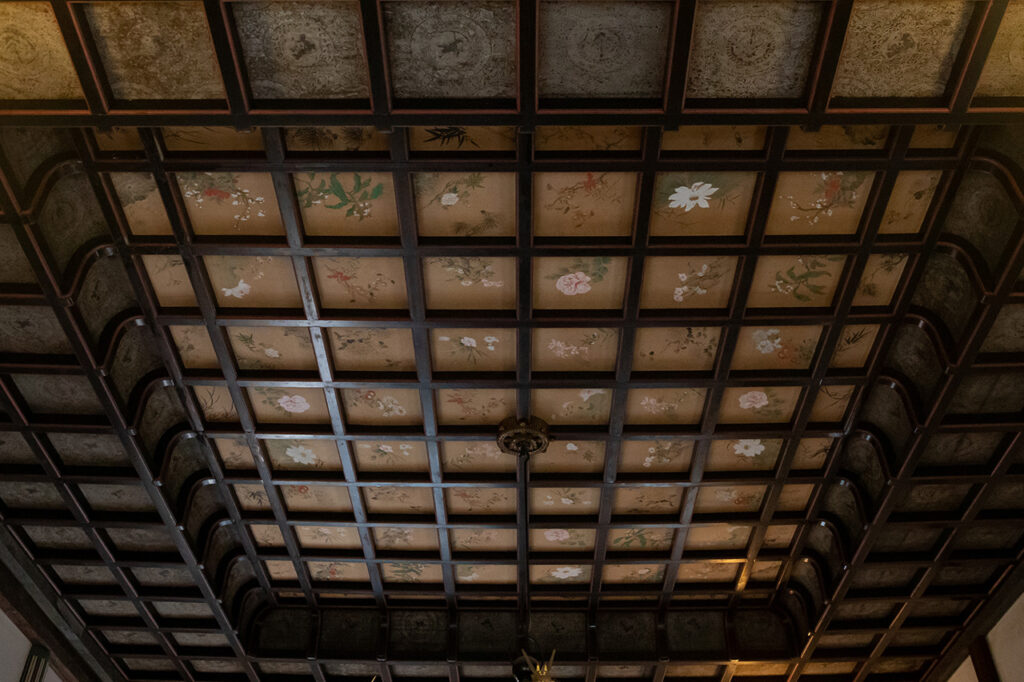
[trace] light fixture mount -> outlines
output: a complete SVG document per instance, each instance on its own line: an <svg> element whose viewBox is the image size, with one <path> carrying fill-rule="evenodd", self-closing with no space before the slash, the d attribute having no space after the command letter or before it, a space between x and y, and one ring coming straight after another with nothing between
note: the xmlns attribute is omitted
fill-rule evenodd
<svg viewBox="0 0 1024 682"><path fill-rule="evenodd" d="M500 450L505 453L524 457L545 452L550 440L548 424L537 417L530 416L523 419L512 417L503 420L499 426L497 441Z"/></svg>

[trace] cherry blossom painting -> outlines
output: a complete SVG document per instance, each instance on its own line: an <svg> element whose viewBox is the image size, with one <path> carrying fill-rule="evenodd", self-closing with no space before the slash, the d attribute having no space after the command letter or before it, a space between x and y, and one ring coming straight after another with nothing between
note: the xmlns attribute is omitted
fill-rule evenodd
<svg viewBox="0 0 1024 682"><path fill-rule="evenodd" d="M747 300L750 307L823 307L831 304L846 259L844 255L765 255L758 258L753 279L753 284Z"/></svg>
<svg viewBox="0 0 1024 682"><path fill-rule="evenodd" d="M730 297L737 261L734 257L714 257L702 258L653 256L645 259L643 281L640 304L642 308L721 308L727 305Z"/></svg>
<svg viewBox="0 0 1024 682"><path fill-rule="evenodd" d="M514 258L444 256L425 258L423 262L424 286L428 308L441 310L488 309L510 309L515 307L516 283L516 262Z"/></svg>
<svg viewBox="0 0 1024 682"><path fill-rule="evenodd" d="M766 225L766 234L854 234L857 230L875 174L870 172L850 171L829 171L825 172L784 172L779 175L771 208Z"/></svg>
<svg viewBox="0 0 1024 682"><path fill-rule="evenodd" d="M283 235L284 231L276 198L272 179L269 174L216 172L184 172L175 174L193 231L197 234L226 235Z"/></svg>
<svg viewBox="0 0 1024 682"><path fill-rule="evenodd" d="M422 410L418 391L414 389L381 388L377 389L342 389L341 393L346 419L353 424L378 425L409 425L422 423Z"/></svg>
<svg viewBox="0 0 1024 682"><path fill-rule="evenodd" d="M362 472L385 471L427 471L429 467L426 446L424 442L410 441L360 440L352 443L353 452L358 470Z"/></svg>
<svg viewBox="0 0 1024 682"><path fill-rule="evenodd" d="M703 411L706 392L704 388L635 388L628 391L625 420L627 424L694 424L699 422Z"/></svg>
<svg viewBox="0 0 1024 682"><path fill-rule="evenodd" d="M688 470L693 450L693 441L680 439L671 440L627 440L623 442L619 464L619 472L679 472Z"/></svg>
<svg viewBox="0 0 1024 682"><path fill-rule="evenodd" d="M533 349L532 353L533 369L537 371L614 371L616 362L619 339L619 331L612 328L567 328L538 328L533 330Z"/></svg>

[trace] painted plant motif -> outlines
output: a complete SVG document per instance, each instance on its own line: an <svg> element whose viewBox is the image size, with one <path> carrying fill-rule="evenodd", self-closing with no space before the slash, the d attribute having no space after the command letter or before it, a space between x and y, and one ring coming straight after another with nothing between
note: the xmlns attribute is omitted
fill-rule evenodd
<svg viewBox="0 0 1024 682"><path fill-rule="evenodd" d="M704 296L721 285L726 271L720 259L711 259L697 267L691 266L687 272L677 273L679 284L673 288L673 300L679 304L691 298Z"/></svg>
<svg viewBox="0 0 1024 682"><path fill-rule="evenodd" d="M573 296L586 294L592 290L594 284L600 283L608 272L608 265L612 260L608 257L596 257L592 258L576 258L570 265L562 267L554 273L547 276L548 280L554 280L554 287L565 296Z"/></svg>
<svg viewBox="0 0 1024 682"><path fill-rule="evenodd" d="M486 354L496 352L501 341L498 337L491 335L486 335L479 339L468 334L454 337L442 335L435 338L442 344L442 352L462 363L475 366L481 360L486 359Z"/></svg>
<svg viewBox="0 0 1024 682"><path fill-rule="evenodd" d="M557 412L551 414L551 419L561 423L569 421L592 422L602 421L607 417L611 401L611 392L606 389L589 388L578 391L577 397L563 402Z"/></svg>
<svg viewBox="0 0 1024 682"><path fill-rule="evenodd" d="M283 364L281 351L257 338L257 330L250 328L233 330L231 337L244 347L252 355L248 357L238 357L238 364L241 369L271 369L280 368ZM305 350L312 349L312 343L308 331L302 328L293 328L288 327L280 329L285 338L294 338L299 345Z"/></svg>
<svg viewBox="0 0 1024 682"><path fill-rule="evenodd" d="M835 210L841 208L854 208L861 197L860 191L866 181L873 177L873 173L853 171L830 171L821 173L819 182L813 191L811 200L806 204L792 194L786 195L780 194L778 198L786 201L793 212L789 218L792 223L802 221L810 225L815 225L832 216Z"/></svg>
<svg viewBox="0 0 1024 682"><path fill-rule="evenodd" d="M627 408L627 420L631 423L692 423L699 417L704 398L704 389L687 388L671 389L637 389L630 392L629 404Z"/></svg>
<svg viewBox="0 0 1024 682"><path fill-rule="evenodd" d="M242 299L251 294L256 283L265 277L264 267L273 262L274 257L258 256L254 258L243 258L225 257L221 262L228 275L227 280L237 282L233 287L221 287L222 298L228 299L233 298ZM212 262L209 258L207 264Z"/></svg>
<svg viewBox="0 0 1024 682"><path fill-rule="evenodd" d="M627 496L620 508L617 504L615 512L629 514L659 514L675 512L679 507L682 494L662 488L653 488L648 490L622 490L619 494L629 492L634 494Z"/></svg>
<svg viewBox="0 0 1024 682"><path fill-rule="evenodd" d="M369 145L379 137L376 129L372 127L367 127L347 126L349 127L302 127L286 129L286 142L289 149L315 151L340 151L353 152L371 148L376 149L379 145Z"/></svg>
<svg viewBox="0 0 1024 682"><path fill-rule="evenodd" d="M409 443L398 443L396 449L395 444L378 441L368 443L359 443L358 447L361 455L374 464L391 466L400 466L412 455L413 445Z"/></svg>
<svg viewBox="0 0 1024 682"><path fill-rule="evenodd" d="M832 278L832 274L826 268L828 262L841 262L845 260L845 256L839 255L828 255L824 256L798 256L795 263L784 272L777 270L774 282L767 287L769 291L789 296L800 302L809 302L827 295L829 288L818 281L824 278Z"/></svg>
<svg viewBox="0 0 1024 682"><path fill-rule="evenodd" d="M554 356L560 359L572 359L589 360L592 349L618 337L615 329L603 328L596 328L580 336L567 340L551 339L546 347ZM572 333L572 329L566 329L565 333Z"/></svg>
<svg viewBox="0 0 1024 682"><path fill-rule="evenodd" d="M635 128L616 126L539 126L535 132L535 144L537 150L598 150L605 151L638 149L641 143L639 130Z"/></svg>
<svg viewBox="0 0 1024 682"><path fill-rule="evenodd" d="M456 282L461 286L469 287L479 284L486 288L497 287L503 287L505 283L497 278L492 259L473 257L441 257L427 260L437 263L449 276L447 281Z"/></svg>
<svg viewBox="0 0 1024 682"><path fill-rule="evenodd" d="M406 416L407 412L406 408L393 396L380 394L373 390L355 390L344 393L344 401L347 408L361 407L368 408L385 418Z"/></svg>
<svg viewBox="0 0 1024 682"><path fill-rule="evenodd" d="M197 209L202 209L205 203L228 204L235 208L232 225L235 230L242 231L243 224L257 217L261 218L266 217L264 206L266 198L238 186L239 177L236 173L220 172L184 172L178 174L179 183L184 197L190 200Z"/></svg>
<svg viewBox="0 0 1024 682"><path fill-rule="evenodd" d="M373 259L354 257L327 258L322 261L324 269L327 273L325 277L333 287L340 291L349 303L367 305L371 304L387 291L401 284L390 275L381 271L371 272Z"/></svg>
<svg viewBox="0 0 1024 682"><path fill-rule="evenodd" d="M538 566L531 577L532 581L538 583L545 583L549 584L563 582L581 583L590 580L591 567L587 566Z"/></svg>
<svg viewBox="0 0 1024 682"><path fill-rule="evenodd" d="M233 421L237 420L237 413L234 405L226 389L218 387L198 386L195 392L201 408L206 419L215 422Z"/></svg>
<svg viewBox="0 0 1024 682"><path fill-rule="evenodd" d="M509 505L509 498L506 490L458 487L450 490L449 495L458 502L461 508L461 513L505 513Z"/></svg>
<svg viewBox="0 0 1024 682"><path fill-rule="evenodd" d="M563 488L556 489L545 489L543 496L539 500L542 507L552 508L557 507L573 507L576 513L582 514L589 513L596 513L593 509L594 505L591 499L587 499L589 491L585 489ZM538 513L551 513L543 510L538 510ZM592 509L583 509L589 507Z"/></svg>
<svg viewBox="0 0 1024 682"><path fill-rule="evenodd" d="M566 548L589 548L593 543L592 533L588 531L579 529L573 529L551 528L539 532L547 542Z"/></svg>
<svg viewBox="0 0 1024 682"><path fill-rule="evenodd" d="M462 126L441 126L437 127L429 127L425 129L425 142L430 143L435 143L443 148L450 145L460 150L467 143L475 147L479 147L479 144L471 136L466 127Z"/></svg>
<svg viewBox="0 0 1024 682"><path fill-rule="evenodd" d="M783 416L786 402L771 389L752 389L743 393L738 396L738 404L741 409L770 420L778 419Z"/></svg>
<svg viewBox="0 0 1024 682"><path fill-rule="evenodd" d="M492 395L486 390L470 390L466 391L454 390L441 391L444 398L444 403L449 409L444 412L448 414L454 413L455 421L463 421L476 423L490 420L494 415L510 413L514 411L505 396Z"/></svg>
<svg viewBox="0 0 1024 682"><path fill-rule="evenodd" d="M665 569L664 565L608 565L605 570L610 573L614 570L614 576L610 575L605 578L610 582L637 583L659 583L663 581Z"/></svg>
<svg viewBox="0 0 1024 682"><path fill-rule="evenodd" d="M542 206L544 210L570 217L571 227L577 230L582 230L592 218L598 215L599 207L594 204L622 205L624 194L620 174L606 172L596 175L589 171L584 178L572 184L559 186L554 186L548 182L545 187L548 193L553 193L552 198Z"/></svg>
<svg viewBox="0 0 1024 682"><path fill-rule="evenodd" d="M312 406L305 396L297 394L293 394L281 389L259 386L251 388L253 392L260 396L262 404L271 408L277 413L286 417L291 414L300 414L309 411Z"/></svg>
<svg viewBox="0 0 1024 682"><path fill-rule="evenodd" d="M774 355L780 362L799 367L806 367L810 363L817 345L817 338L805 338L794 346L786 341L782 330L778 328L756 329L752 334L752 341L757 352L762 355Z"/></svg>
<svg viewBox="0 0 1024 682"><path fill-rule="evenodd" d="M865 343L870 344L875 336L875 330L869 326L850 326L844 328L836 346L832 362L835 366L849 366L843 358L862 355L862 347Z"/></svg>
<svg viewBox="0 0 1024 682"><path fill-rule="evenodd" d="M355 218L360 221L370 216L375 201L384 194L384 183L374 181L372 176L363 177L360 173L347 174L311 172L303 176L296 175L297 196L303 208L319 206L336 211L344 211L344 218Z"/></svg>
<svg viewBox="0 0 1024 682"><path fill-rule="evenodd" d="M414 176L415 191L418 203L423 209L435 205L441 208L443 214L457 205L472 205L473 197L478 193L486 190L486 174L473 172L451 178L447 173L443 181L440 173L418 174ZM499 214L480 208L479 219L474 222L468 222L464 220L455 220L449 225L456 236L472 236L499 231L502 226Z"/></svg>
<svg viewBox="0 0 1024 682"><path fill-rule="evenodd" d="M408 363L395 358L391 344L394 339L394 330L378 328L337 328L332 331L332 336L334 348L341 355L373 358L380 361L386 367L390 369L400 365L404 369Z"/></svg>
<svg viewBox="0 0 1024 682"><path fill-rule="evenodd" d="M660 550L668 548L672 541L673 533L672 529L660 529L640 527L635 527L617 531L612 541L612 546L619 549L637 549Z"/></svg>
<svg viewBox="0 0 1024 682"><path fill-rule="evenodd" d="M777 447L769 447L760 439L739 439L727 442L727 449L743 468L763 468L775 461L778 451Z"/></svg>
<svg viewBox="0 0 1024 682"><path fill-rule="evenodd" d="M317 456L315 452L299 440L288 440L281 444L285 457L289 459L292 463L303 466L309 466L315 468L324 468L324 463Z"/></svg>
<svg viewBox="0 0 1024 682"><path fill-rule="evenodd" d="M874 266L870 270L865 272L858 286L857 292L859 297L863 297L873 302L882 302L878 300L886 293L885 285L878 281L893 277L893 273L901 272L909 257L907 253L885 253L875 255L869 260L869 265Z"/></svg>
<svg viewBox="0 0 1024 682"><path fill-rule="evenodd" d="M421 582L425 571L428 565L421 562L395 562L386 565L386 579L393 582Z"/></svg>
<svg viewBox="0 0 1024 682"><path fill-rule="evenodd" d="M500 451L495 443L487 442L469 443L454 456L448 457L449 449L446 448L444 462L446 469L458 470L473 470L479 467L481 461L497 462L509 457Z"/></svg>
<svg viewBox="0 0 1024 682"><path fill-rule="evenodd" d="M695 351L706 358L711 359L716 355L718 347L720 336L713 328L699 327L684 327L669 329L658 349L652 348L644 352L644 356L653 361L657 355L668 353L683 356L690 356Z"/></svg>
<svg viewBox="0 0 1024 682"><path fill-rule="evenodd" d="M692 445L684 441L676 440L668 441L652 441L648 447L647 454L640 465L647 469L664 467L681 468L682 462L687 461L692 451Z"/></svg>

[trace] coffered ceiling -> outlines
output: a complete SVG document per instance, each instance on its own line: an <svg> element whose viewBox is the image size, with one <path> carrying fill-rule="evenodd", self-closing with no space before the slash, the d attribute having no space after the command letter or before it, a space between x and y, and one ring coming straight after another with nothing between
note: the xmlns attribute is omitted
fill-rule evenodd
<svg viewBox="0 0 1024 682"><path fill-rule="evenodd" d="M417 680L507 678L522 637L555 657L558 680L941 680L977 628L1024 586L1024 283L1024 147L1021 143L1024 3L858 0L854 2L211 2L0 2L0 330L0 505L2 571L74 637L66 663L83 680ZM523 471L493 441L501 419L531 415L550 423L554 442Z"/></svg>

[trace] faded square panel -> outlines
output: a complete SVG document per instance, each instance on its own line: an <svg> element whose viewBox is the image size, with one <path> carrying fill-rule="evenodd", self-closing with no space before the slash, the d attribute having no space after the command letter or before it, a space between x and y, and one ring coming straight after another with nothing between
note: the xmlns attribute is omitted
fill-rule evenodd
<svg viewBox="0 0 1024 682"><path fill-rule="evenodd" d="M597 515L600 505L600 488L552 488L530 487L530 513L538 515Z"/></svg>
<svg viewBox="0 0 1024 682"><path fill-rule="evenodd" d="M238 422L238 416L229 392L225 386L195 386L194 393L198 404L206 420L212 422Z"/></svg>
<svg viewBox="0 0 1024 682"><path fill-rule="evenodd" d="M151 2L102 2L83 4L83 10L91 30L106 75L115 98L127 100L166 99L223 99L225 95L202 3L196 2L155 1Z"/></svg>
<svg viewBox="0 0 1024 682"><path fill-rule="evenodd" d="M514 173L417 173L413 175L413 187L416 204L418 230L421 235L433 237L505 237L514 235L516 226L516 177Z"/></svg>
<svg viewBox="0 0 1024 682"><path fill-rule="evenodd" d="M102 151L142 151L144 148L136 128L115 126L109 130L103 131L96 129L91 129L98 148Z"/></svg>
<svg viewBox="0 0 1024 682"><path fill-rule="evenodd" d="M753 513L758 511L767 488L762 485L740 485L738 486L706 486L701 488L698 493L695 505L695 514L744 513Z"/></svg>
<svg viewBox="0 0 1024 682"><path fill-rule="evenodd" d="M151 285L160 307L194 307L198 305L183 261L179 256L161 255L147 255L142 256L143 265L149 277Z"/></svg>
<svg viewBox="0 0 1024 682"><path fill-rule="evenodd" d="M517 132L515 126L447 126L419 127L415 126L408 128L409 149L413 151L438 152L515 151L517 147Z"/></svg>
<svg viewBox="0 0 1024 682"><path fill-rule="evenodd" d="M726 388L723 393L719 416L719 422L732 424L741 423L779 423L788 422L791 418L801 391L800 387L738 387Z"/></svg>
<svg viewBox="0 0 1024 682"><path fill-rule="evenodd" d="M1024 306L1016 305L1004 305L999 311L995 321L984 341L981 350L986 353L1011 353L1024 351Z"/></svg>
<svg viewBox="0 0 1024 682"><path fill-rule="evenodd" d="M823 307L831 304L846 257L842 255L786 255L782 256L762 256L758 257L748 302L749 307Z"/></svg>
<svg viewBox="0 0 1024 682"><path fill-rule="evenodd" d="M740 563L724 562L700 561L698 562L688 562L680 564L677 573L677 582L682 583L733 583L740 568Z"/></svg>
<svg viewBox="0 0 1024 682"><path fill-rule="evenodd" d="M653 256L645 259L640 305L643 309L658 308L670 309L687 308L723 308L728 305L738 260L733 257L681 257Z"/></svg>
<svg viewBox="0 0 1024 682"><path fill-rule="evenodd" d="M153 176L147 173L112 173L110 177L122 207L126 221L131 232L136 235L172 235L172 229Z"/></svg>
<svg viewBox="0 0 1024 682"><path fill-rule="evenodd" d="M375 527L373 531L374 543L377 549L384 550L428 551L438 549L438 537L436 529L422 528L396 527Z"/></svg>
<svg viewBox="0 0 1024 682"><path fill-rule="evenodd" d="M699 422L703 411L706 390L702 388L637 388L629 390L627 399L625 420L626 424L695 424Z"/></svg>
<svg viewBox="0 0 1024 682"><path fill-rule="evenodd" d="M111 511L133 513L155 512L153 502L146 491L138 485L80 484L79 489L92 509L98 511Z"/></svg>
<svg viewBox="0 0 1024 682"><path fill-rule="evenodd" d="M535 389L531 391L532 413L553 424L597 425L607 423L611 406L612 390L600 388L588 388L584 389Z"/></svg>
<svg viewBox="0 0 1024 682"><path fill-rule="evenodd" d="M285 144L289 151L306 152L386 152L390 150L390 134L381 132L372 126L338 126L310 127L284 128Z"/></svg>
<svg viewBox="0 0 1024 682"><path fill-rule="evenodd" d="M558 151L639 151L642 145L643 128L624 126L538 126L533 135L535 151L549 152Z"/></svg>
<svg viewBox="0 0 1024 682"><path fill-rule="evenodd" d="M393 514L397 513L434 514L433 492L430 488L385 486L370 486L362 489L363 496L366 501L367 510L371 513Z"/></svg>
<svg viewBox="0 0 1024 682"><path fill-rule="evenodd" d="M618 470L622 472L680 472L685 471L689 468L694 446L693 440L626 440L622 445Z"/></svg>
<svg viewBox="0 0 1024 682"><path fill-rule="evenodd" d="M318 582L367 582L369 578L368 570L366 564L359 562L308 561L307 566L312 580Z"/></svg>
<svg viewBox="0 0 1024 682"><path fill-rule="evenodd" d="M792 470L814 470L822 468L825 463L832 446L833 440L829 438L808 438L799 441L792 463Z"/></svg>
<svg viewBox="0 0 1024 682"><path fill-rule="evenodd" d="M909 260L909 254L903 253L870 254L853 300L853 306L872 305L876 306L887 305L891 302L899 284L904 270Z"/></svg>
<svg viewBox="0 0 1024 682"><path fill-rule="evenodd" d="M531 529L529 535L530 551L563 551L577 552L592 551L596 542L596 531L592 529L578 529L549 528L545 529Z"/></svg>
<svg viewBox="0 0 1024 682"><path fill-rule="evenodd" d="M532 362L534 371L589 371L593 372L614 371L616 365L619 337L619 330L611 328L538 328L533 330L532 345Z"/></svg>
<svg viewBox="0 0 1024 682"><path fill-rule="evenodd" d="M491 425L498 424L506 418L515 415L516 407L516 398L515 389L441 389L436 392L436 406L438 423L446 425L470 424L475 425Z"/></svg>
<svg viewBox="0 0 1024 682"><path fill-rule="evenodd" d="M352 509L350 496L348 490L339 486L311 485L284 485L279 487L287 510L292 511L347 512Z"/></svg>
<svg viewBox="0 0 1024 682"><path fill-rule="evenodd" d="M782 326L778 327L742 327L732 359L732 368L742 370L768 370L807 369L813 359L822 330L821 326Z"/></svg>
<svg viewBox="0 0 1024 682"><path fill-rule="evenodd" d="M897 177L879 228L880 234L899 234L918 233L921 229L943 171L902 171Z"/></svg>
<svg viewBox="0 0 1024 682"><path fill-rule="evenodd" d="M866 364L880 328L880 325L850 325L843 328L830 364L831 367L850 368L861 367Z"/></svg>
<svg viewBox="0 0 1024 682"><path fill-rule="evenodd" d="M300 546L307 549L337 548L342 549L360 549L361 545L357 529L353 527L313 526L296 526L295 530Z"/></svg>
<svg viewBox="0 0 1024 682"><path fill-rule="evenodd" d="M457 564L456 569L456 582L460 584L515 584L517 580L517 567L513 564Z"/></svg>
<svg viewBox="0 0 1024 682"><path fill-rule="evenodd" d="M295 439L265 439L263 443L268 453L272 465L275 470L310 470L341 471L341 460L337 446L334 441L321 439L299 440Z"/></svg>
<svg viewBox="0 0 1024 682"><path fill-rule="evenodd" d="M772 549L789 547L796 530L796 526L788 525L773 525L768 528L765 535L763 547L767 549Z"/></svg>
<svg viewBox="0 0 1024 682"><path fill-rule="evenodd" d="M665 565L661 564L605 564L602 573L602 579L604 583L613 584L659 584L664 581Z"/></svg>
<svg viewBox="0 0 1024 682"><path fill-rule="evenodd" d="M0 4L0 44L4 45L3 54L0 54L0 99L23 100L46 99L80 99L82 94L72 62L65 46L61 32L49 3L43 2L13 2Z"/></svg>
<svg viewBox="0 0 1024 682"><path fill-rule="evenodd" d="M381 389L341 389L342 401L347 421L352 424L367 425L413 425L422 423L422 412L418 390L412 389L379 388Z"/></svg>
<svg viewBox="0 0 1024 682"><path fill-rule="evenodd" d="M570 584L584 585L590 582L592 573L592 567L588 565L531 565L529 575L531 584Z"/></svg>
<svg viewBox="0 0 1024 682"><path fill-rule="evenodd" d="M458 487L445 490L445 501L450 514L478 514L501 515L514 514L516 510L516 490L509 488L487 488Z"/></svg>
<svg viewBox="0 0 1024 682"><path fill-rule="evenodd" d="M161 136L168 151L262 151L264 148L262 131L258 128L246 131L237 130L233 127L221 126L168 126L161 129Z"/></svg>
<svg viewBox="0 0 1024 682"><path fill-rule="evenodd" d="M652 327L638 329L636 333L633 371L707 371L712 369L720 340L721 329L716 327Z"/></svg>
<svg viewBox="0 0 1024 682"><path fill-rule="evenodd" d="M17 374L11 376L11 380L32 413L46 414L101 415L103 411L94 391L85 376L71 376L32 374Z"/></svg>
<svg viewBox="0 0 1024 682"><path fill-rule="evenodd" d="M73 355L72 348L53 310L46 306L0 305L0 352L58 355Z"/></svg>
<svg viewBox="0 0 1024 682"><path fill-rule="evenodd" d="M1003 97L1024 95L1024 4L1018 0L1011 0L1008 4L989 52L974 94L976 97L997 96Z"/></svg>
<svg viewBox="0 0 1024 682"><path fill-rule="evenodd" d="M516 289L516 260L512 258L469 257L445 256L424 259L423 275L427 307L431 309L450 309L454 310L471 309L483 310L492 309L515 309Z"/></svg>
<svg viewBox="0 0 1024 682"><path fill-rule="evenodd" d="M310 172L294 174L293 178L305 234L311 236L397 236L399 229L392 174L384 172L366 172L322 173Z"/></svg>
<svg viewBox="0 0 1024 682"><path fill-rule="evenodd" d="M266 510L271 509L266 492L262 484L239 484L231 486L234 492L241 509L249 511L256 510Z"/></svg>
<svg viewBox="0 0 1024 682"><path fill-rule="evenodd" d="M542 237L596 237L629 236L632 231L638 174L610 172L561 172L557 173L535 173L533 179L533 227L535 235Z"/></svg>
<svg viewBox="0 0 1024 682"><path fill-rule="evenodd" d="M686 96L690 98L796 98L803 94L816 42L823 9L820 2L723 0L698 2L690 57Z"/></svg>
<svg viewBox="0 0 1024 682"><path fill-rule="evenodd" d="M652 236L669 236L678 237L711 235L720 236L736 236L745 234L751 201L759 174L751 172L674 172L658 174L653 197L650 228Z"/></svg>
<svg viewBox="0 0 1024 682"><path fill-rule="evenodd" d="M581 473L594 473L603 471L605 458L605 444L600 441L557 440L550 443L546 451L532 456L530 460L530 471L536 473L574 472Z"/></svg>
<svg viewBox="0 0 1024 682"><path fill-rule="evenodd" d="M266 524L251 524L250 529L254 541L258 546L265 547L285 547L285 542L279 526Z"/></svg>
<svg viewBox="0 0 1024 682"><path fill-rule="evenodd" d="M670 528L659 528L633 527L631 528L618 528L609 530L608 539L608 547L610 551L664 551L671 548L675 531Z"/></svg>
<svg viewBox="0 0 1024 682"><path fill-rule="evenodd" d="M4 505L15 509L52 510L63 510L64 503L57 486L47 482L21 483L10 481L0 481L0 500Z"/></svg>
<svg viewBox="0 0 1024 682"><path fill-rule="evenodd" d="M449 531L453 551L514 551L516 547L516 531L512 529L505 530L501 529L484 529L456 528Z"/></svg>
<svg viewBox="0 0 1024 682"><path fill-rule="evenodd" d="M313 258L313 266L321 302L327 308L345 309L351 308L388 309L407 307L404 266L401 258L337 257L333 258Z"/></svg>
<svg viewBox="0 0 1024 682"><path fill-rule="evenodd" d="M416 441L364 441L360 440L352 443L355 461L359 472L384 471L427 471L429 467L426 447L425 443Z"/></svg>
<svg viewBox="0 0 1024 682"><path fill-rule="evenodd" d="M279 560L264 561L264 563L267 573L271 581L297 581L297 575L295 568L291 561ZM317 566L325 562L316 562Z"/></svg>
<svg viewBox="0 0 1024 682"><path fill-rule="evenodd" d="M762 471L772 469L778 457L783 443L781 439L758 439L719 440L712 441L706 467L707 471Z"/></svg>
<svg viewBox="0 0 1024 682"><path fill-rule="evenodd" d="M889 135L889 125L852 125L848 126L826 125L815 131L805 130L799 127L793 127L789 129L786 145L789 150L829 149L883 149Z"/></svg>
<svg viewBox="0 0 1024 682"><path fill-rule="evenodd" d="M540 309L620 309L624 299L629 258L611 256L566 258L551 257L534 258L533 263L533 306Z"/></svg>
<svg viewBox="0 0 1024 682"><path fill-rule="evenodd" d="M515 40L516 33L515 4L507 1L478 0L437 3L413 1L383 3L383 9L393 94L401 98L510 98L516 95L516 73Z"/></svg>
<svg viewBox="0 0 1024 682"><path fill-rule="evenodd" d="M510 473L516 471L516 458L501 451L493 441L448 441L441 444L441 458L444 472L481 472Z"/></svg>
<svg viewBox="0 0 1024 682"><path fill-rule="evenodd" d="M224 467L228 469L254 469L255 466L251 451L245 439L241 437L236 438L217 438L212 440L219 455Z"/></svg>
<svg viewBox="0 0 1024 682"><path fill-rule="evenodd" d="M967 0L857 0L854 4L832 92L834 97L937 97L943 94L975 4Z"/></svg>
<svg viewBox="0 0 1024 682"><path fill-rule="evenodd" d="M914 132L911 139L910 147L915 149L920 148L927 148L948 149L954 147L960 131L959 126L942 124L934 125L919 125L914 127Z"/></svg>
<svg viewBox="0 0 1024 682"><path fill-rule="evenodd" d="M613 509L613 514L671 514L678 513L681 503L683 494L681 488L671 487L655 487L645 488L622 486L617 486L614 494Z"/></svg>
<svg viewBox="0 0 1024 682"><path fill-rule="evenodd" d="M342 327L331 329L329 335L331 349L333 353L335 369L339 371L415 371L415 359L412 330L404 328L378 328Z"/></svg>
<svg viewBox="0 0 1024 682"><path fill-rule="evenodd" d="M625 3L548 1L540 3L538 32L539 40L538 88L540 96L557 98L568 97L661 98L664 89L669 37L674 4L667 2L629 2Z"/></svg>
<svg viewBox="0 0 1024 682"><path fill-rule="evenodd" d="M309 330L301 327L227 327L226 330L240 370L316 370L317 366Z"/></svg>
<svg viewBox="0 0 1024 682"><path fill-rule="evenodd" d="M432 366L435 371L460 372L469 371L514 371L516 356L516 331L511 329L487 328L478 329L431 329L431 350Z"/></svg>
<svg viewBox="0 0 1024 682"><path fill-rule="evenodd" d="M748 151L763 150L767 128L759 126L683 126L676 130L663 132L661 143L663 151L728 150L744 150Z"/></svg>
<svg viewBox="0 0 1024 682"><path fill-rule="evenodd" d="M784 512L791 512L804 510L814 488L813 484L789 484L783 486L778 499L778 505L777 510Z"/></svg>
<svg viewBox="0 0 1024 682"><path fill-rule="evenodd" d="M301 308L302 304L291 259L284 257L207 256L203 258L219 307Z"/></svg>
<svg viewBox="0 0 1024 682"><path fill-rule="evenodd" d="M809 421L816 422L839 422L843 420L849 403L855 392L855 386L843 386L827 385L821 387L813 405Z"/></svg>
<svg viewBox="0 0 1024 682"><path fill-rule="evenodd" d="M304 424L329 423L330 417L324 395L323 389L288 388L286 389L258 386L246 389L257 421L263 423L300 423Z"/></svg>
<svg viewBox="0 0 1024 682"><path fill-rule="evenodd" d="M821 172L780 172L766 227L766 234L797 234L806 235L829 234L851 234L856 233L875 173L854 171Z"/></svg>
<svg viewBox="0 0 1024 682"><path fill-rule="evenodd" d="M237 236L264 235L284 235L285 229L281 223L281 214L273 189L273 180L268 173L228 173L184 172L176 175L188 215L188 219L197 235L228 235Z"/></svg>
<svg viewBox="0 0 1024 682"><path fill-rule="evenodd" d="M254 96L261 99L348 99L369 97L368 76L362 38L359 7L357 2L290 2L237 2L232 7L250 85Z"/></svg>
<svg viewBox="0 0 1024 682"><path fill-rule="evenodd" d="M751 527L743 526L736 526L729 524L711 524L694 526L689 529L683 551L703 550L734 551L745 549L751 532Z"/></svg>

